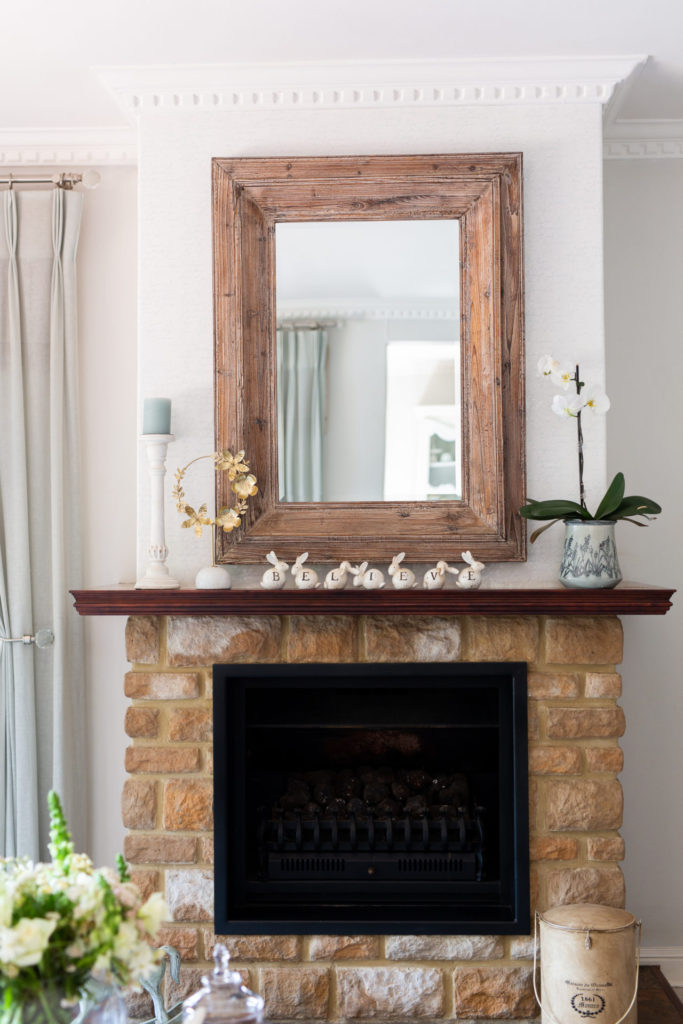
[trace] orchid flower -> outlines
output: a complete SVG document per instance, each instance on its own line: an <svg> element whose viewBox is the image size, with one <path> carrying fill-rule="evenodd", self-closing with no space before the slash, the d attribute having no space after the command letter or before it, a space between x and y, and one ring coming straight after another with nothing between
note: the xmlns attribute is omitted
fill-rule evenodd
<svg viewBox="0 0 683 1024"><path fill-rule="evenodd" d="M552 411L559 416L576 420L577 428L579 483L579 502L564 500L537 501L531 499L519 511L524 518L551 521L531 535L530 540L534 541L539 534L560 519L579 518L585 520L612 520L625 519L638 525L645 525L632 517L637 516L647 519L661 511L661 507L650 499L638 495L625 496L625 485L623 473L617 473L593 516L587 508L583 478L584 459L583 446L582 413L588 411L598 415L604 415L610 408L610 400L602 390L594 386L586 387L580 376L579 366L562 365L552 355L544 355L537 364L539 375L549 377L553 383L566 389L570 383L575 383L576 395L554 395L552 402Z"/></svg>

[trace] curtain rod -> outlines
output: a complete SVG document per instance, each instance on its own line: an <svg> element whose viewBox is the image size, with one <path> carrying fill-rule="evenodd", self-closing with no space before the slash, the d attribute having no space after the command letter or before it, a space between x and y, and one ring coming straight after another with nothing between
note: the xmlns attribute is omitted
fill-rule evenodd
<svg viewBox="0 0 683 1024"><path fill-rule="evenodd" d="M96 170L87 170L81 173L69 172L61 172L48 176L18 176L11 173L4 177L0 177L0 185L6 185L11 189L14 185L33 184L50 184L68 190L73 189L74 185L79 183L88 189L95 189L102 178Z"/></svg>

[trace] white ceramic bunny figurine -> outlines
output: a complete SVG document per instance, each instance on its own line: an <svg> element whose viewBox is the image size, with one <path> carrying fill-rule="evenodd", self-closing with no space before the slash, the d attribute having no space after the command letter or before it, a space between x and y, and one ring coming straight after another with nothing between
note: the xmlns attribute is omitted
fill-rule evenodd
<svg viewBox="0 0 683 1024"><path fill-rule="evenodd" d="M303 565L308 557L308 552L304 552L296 558L295 562L291 568L291 572L294 577L295 585L298 589L312 589L320 586L317 573L312 569Z"/></svg>
<svg viewBox="0 0 683 1024"><path fill-rule="evenodd" d="M287 563L278 559L274 551L270 551L266 556L266 560L274 567L266 570L263 574L261 582L261 587L268 590L274 590L284 588L286 581L286 575L289 567Z"/></svg>
<svg viewBox="0 0 683 1024"><path fill-rule="evenodd" d="M362 587L369 590L380 589L385 586L384 574L379 570L372 568L368 569L368 562L362 562L359 566L351 570L354 575L353 585Z"/></svg>
<svg viewBox="0 0 683 1024"><path fill-rule="evenodd" d="M338 590L342 589L346 586L348 573L352 571L352 567L348 561L342 561L338 567L329 571L326 575L323 585L324 589L333 590Z"/></svg>
<svg viewBox="0 0 683 1024"><path fill-rule="evenodd" d="M405 556L405 552L402 552L393 557L391 564L388 568L388 572L392 579L393 586L397 589L409 589L416 586L416 578L413 571L400 565Z"/></svg>
<svg viewBox="0 0 683 1024"><path fill-rule="evenodd" d="M444 559L437 562L435 567L426 571L423 580L423 587L426 589L440 589L444 587L447 573L457 576L459 572L458 568L450 567Z"/></svg>
<svg viewBox="0 0 683 1024"><path fill-rule="evenodd" d="M469 565L469 569L462 569L456 582L456 586L462 589L477 589L481 583L481 575L485 568L484 564L475 560L470 551L466 551L461 554L462 559Z"/></svg>

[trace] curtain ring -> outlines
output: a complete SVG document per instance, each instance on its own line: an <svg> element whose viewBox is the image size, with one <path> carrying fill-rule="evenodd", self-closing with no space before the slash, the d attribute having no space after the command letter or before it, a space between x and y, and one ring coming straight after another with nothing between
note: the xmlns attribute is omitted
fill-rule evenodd
<svg viewBox="0 0 683 1024"><path fill-rule="evenodd" d="M13 176L11 172L9 172L8 175L8 190L12 192L13 186Z"/></svg>

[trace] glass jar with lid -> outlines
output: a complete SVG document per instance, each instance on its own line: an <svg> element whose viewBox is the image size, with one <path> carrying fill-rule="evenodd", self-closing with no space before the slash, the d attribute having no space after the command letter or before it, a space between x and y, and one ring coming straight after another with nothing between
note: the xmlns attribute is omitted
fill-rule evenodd
<svg viewBox="0 0 683 1024"><path fill-rule="evenodd" d="M214 949L215 966L211 975L205 975L202 979L202 988L187 999L183 1005L183 1024L253 1024L260 1024L263 1014L264 1000L244 986L239 972L230 970L229 962L230 958L227 948L221 944L217 944Z"/></svg>

